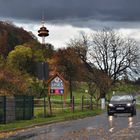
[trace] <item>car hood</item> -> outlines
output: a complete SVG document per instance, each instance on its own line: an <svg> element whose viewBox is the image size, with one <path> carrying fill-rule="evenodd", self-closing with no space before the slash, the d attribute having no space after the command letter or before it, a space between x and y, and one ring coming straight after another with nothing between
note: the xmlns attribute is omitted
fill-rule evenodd
<svg viewBox="0 0 140 140"><path fill-rule="evenodd" d="M110 101L111 104L123 104L132 103L132 101Z"/></svg>

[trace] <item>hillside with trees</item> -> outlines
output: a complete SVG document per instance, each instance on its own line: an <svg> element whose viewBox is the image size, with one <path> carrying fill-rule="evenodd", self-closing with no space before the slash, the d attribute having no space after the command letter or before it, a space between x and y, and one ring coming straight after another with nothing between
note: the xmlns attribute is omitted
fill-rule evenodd
<svg viewBox="0 0 140 140"><path fill-rule="evenodd" d="M16 94L16 91L20 91L21 93L25 91L27 92L29 87L36 90L34 92L38 91L42 91L42 81L37 78L36 71L36 64L39 62L44 62L49 64L50 75L57 71L64 76L64 77L69 83L70 98L72 98L72 92L75 86L75 83L85 82L88 86L87 88L90 95L95 97L95 93L97 94L96 99L98 100L101 98L106 96L114 86L116 86L120 80L126 81L130 81L135 75L139 76L140 68L139 59L140 53L138 44L133 40L123 38L114 31L115 30L105 29L99 31L95 34L89 36L82 34L81 38L76 38L72 40L68 43L66 48L62 48L58 50L54 50L54 46L51 44L46 44L43 46L38 42L35 36L31 33L8 22L4 22L0 21L0 80L1 85L0 90L0 94L3 94L5 91L8 95L10 93L8 89L10 89L11 93ZM139 85L139 78L135 84Z"/></svg>
<svg viewBox="0 0 140 140"><path fill-rule="evenodd" d="M26 42L30 42L36 40L35 36L32 33L28 32L22 28L20 28L16 26L9 22L6 22L0 21L0 54L5 57L7 57L8 53L13 50L16 45L20 45Z"/></svg>
<svg viewBox="0 0 140 140"><path fill-rule="evenodd" d="M25 30L16 26L9 22L0 21L0 74L0 95L26 94L28 90L32 85L36 85L37 84L33 82L36 82L37 76L36 71L37 73L37 63L40 62L48 62L49 64L49 59L53 59L52 58L54 51L54 46L50 44L45 44L43 47L41 44L37 39L32 33ZM40 82L42 81L37 80Z"/></svg>

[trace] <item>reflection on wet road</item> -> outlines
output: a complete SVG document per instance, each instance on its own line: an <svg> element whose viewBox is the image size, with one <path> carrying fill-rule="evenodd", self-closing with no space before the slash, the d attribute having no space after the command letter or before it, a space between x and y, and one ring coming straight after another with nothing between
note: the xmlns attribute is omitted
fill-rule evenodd
<svg viewBox="0 0 140 140"><path fill-rule="evenodd" d="M94 117L90 117L83 119L58 123L34 128L30 130L19 133L16 134L11 137L8 137L4 139L13 140L133 140L140 140L140 121L139 119L140 113L139 109L137 112L137 116L132 117L131 118L129 114L120 114L113 116L108 117L106 113Z"/></svg>
<svg viewBox="0 0 140 140"><path fill-rule="evenodd" d="M129 117L128 120L128 127L131 128L133 124L133 117Z"/></svg>
<svg viewBox="0 0 140 140"><path fill-rule="evenodd" d="M108 119L109 123L108 124L110 128L109 127L109 132L112 132L116 130L114 129L120 127L115 124L118 123L120 119L121 120L126 121L126 125L127 124L129 125L125 127L131 128L133 125L135 119L133 117L125 116L109 116ZM125 119L121 119L120 117L125 117ZM117 117L118 117L118 119L114 118ZM121 123L124 124L124 122Z"/></svg>

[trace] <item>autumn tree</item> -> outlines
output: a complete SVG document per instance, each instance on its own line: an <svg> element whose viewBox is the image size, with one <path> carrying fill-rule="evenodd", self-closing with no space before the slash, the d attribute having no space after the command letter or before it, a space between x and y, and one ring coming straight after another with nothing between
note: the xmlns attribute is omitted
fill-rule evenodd
<svg viewBox="0 0 140 140"><path fill-rule="evenodd" d="M46 59L48 59L52 58L53 55L55 51L54 50L54 46L52 44L49 43L45 44L45 45L43 49L43 53L45 54L43 54Z"/></svg>
<svg viewBox="0 0 140 140"><path fill-rule="evenodd" d="M18 46L16 46L14 50L10 52L7 59L7 63L13 67L14 68L18 70L23 72L27 72L27 73L31 71L32 71L32 56L33 56L31 48L20 45Z"/></svg>
<svg viewBox="0 0 140 140"><path fill-rule="evenodd" d="M57 53L56 52L55 56L57 60L57 65L58 71L59 71L64 74L65 77L69 82L70 98L72 102L72 81L77 80L76 78L77 78L79 74L78 71L79 73L79 68L80 60L77 54L76 54L74 49L72 48L68 48L64 49L59 49Z"/></svg>
<svg viewBox="0 0 140 140"><path fill-rule="evenodd" d="M1 65L3 66L0 66L0 95L19 95L17 94L21 95L26 94L28 89L28 85L26 79L27 81L27 77L26 77L23 75L18 71L14 71L11 67L5 65Z"/></svg>
<svg viewBox="0 0 140 140"><path fill-rule="evenodd" d="M48 43L44 45L43 43L43 45L38 42L34 41L33 42L29 42L24 44L26 46L31 48L33 53L33 58L34 56L35 61L39 61L43 62L41 61L45 62L43 61L49 61L46 59L51 59L55 51L54 50L54 46L53 45Z"/></svg>
<svg viewBox="0 0 140 140"><path fill-rule="evenodd" d="M107 91L112 84L115 84L116 81L126 75L131 76L135 73L139 72L138 71L137 67L139 59L139 50L138 46L134 40L126 39L121 37L113 30L105 28L101 31L99 31L95 34L93 34L91 38L87 38L87 36L83 34L81 39L76 39L71 41L70 45L74 47L79 55L81 59L84 63L89 72L93 75L92 81L97 84L100 89L101 93L101 97L105 97ZM105 86L108 85L107 87ZM105 89L107 90L102 90Z"/></svg>
<svg viewBox="0 0 140 140"><path fill-rule="evenodd" d="M9 52L13 50L15 46L22 44L26 42L35 41L37 42L37 39L36 38L32 33L28 32L22 28L20 28L16 26L12 23L10 22L0 21L0 54L1 54L6 58Z"/></svg>

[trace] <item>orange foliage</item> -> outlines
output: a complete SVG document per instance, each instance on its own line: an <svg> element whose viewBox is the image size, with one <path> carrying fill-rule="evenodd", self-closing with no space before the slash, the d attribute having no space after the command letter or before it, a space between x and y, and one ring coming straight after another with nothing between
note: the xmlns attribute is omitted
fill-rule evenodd
<svg viewBox="0 0 140 140"><path fill-rule="evenodd" d="M16 73L8 68L6 67L4 67L0 69L0 95L8 95L21 94L25 93L27 90L27 85L23 76L17 72Z"/></svg>

